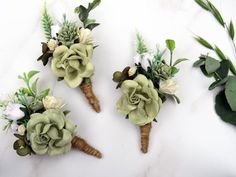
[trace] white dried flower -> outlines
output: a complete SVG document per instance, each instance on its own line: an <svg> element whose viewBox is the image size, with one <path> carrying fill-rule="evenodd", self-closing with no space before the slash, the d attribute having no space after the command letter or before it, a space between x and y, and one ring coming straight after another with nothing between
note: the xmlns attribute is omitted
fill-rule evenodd
<svg viewBox="0 0 236 177"><path fill-rule="evenodd" d="M133 76L136 72L137 71L137 67L135 66L133 67L131 67L128 72L128 74L129 76Z"/></svg>
<svg viewBox="0 0 236 177"><path fill-rule="evenodd" d="M55 49L58 45L58 44L57 40L52 39L51 38L47 44L49 49L53 51L54 49L55 51Z"/></svg>
<svg viewBox="0 0 236 177"><path fill-rule="evenodd" d="M84 28L80 28L82 29L78 29L78 34L80 42L80 43L88 45L93 45L94 41L93 40L92 34L90 29Z"/></svg>
<svg viewBox="0 0 236 177"><path fill-rule="evenodd" d="M56 98L52 96L45 96L47 97L43 98L43 104L46 110L47 109L57 109L57 108L59 109L63 107L64 105L62 100L58 98Z"/></svg>
<svg viewBox="0 0 236 177"><path fill-rule="evenodd" d="M7 115L7 119L9 119L15 121L24 117L25 115L25 113L19 108L23 108L24 106L20 104L14 103L8 103L8 105L7 105L5 110L3 112L6 117Z"/></svg>
<svg viewBox="0 0 236 177"><path fill-rule="evenodd" d="M159 85L160 87L160 91L167 94L171 95L175 95L177 90L178 86L176 81L172 79L169 79L165 80L161 80Z"/></svg>
<svg viewBox="0 0 236 177"><path fill-rule="evenodd" d="M18 130L18 134L23 135L25 134L26 128L23 124L19 126L17 130Z"/></svg>

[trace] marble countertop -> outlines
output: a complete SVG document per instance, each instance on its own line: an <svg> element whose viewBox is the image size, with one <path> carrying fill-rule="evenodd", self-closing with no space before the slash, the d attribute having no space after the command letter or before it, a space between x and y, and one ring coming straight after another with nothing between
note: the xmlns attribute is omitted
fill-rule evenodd
<svg viewBox="0 0 236 177"><path fill-rule="evenodd" d="M22 84L16 79L18 74L33 69L40 70L41 87L51 87L55 96L63 97L67 104L67 108L71 110L70 118L77 122L79 134L103 153L104 157L100 160L73 150L66 155L57 157L37 156L20 157L15 154L12 145L15 139L11 133L0 132L0 177L111 177L236 177L236 128L221 121L214 111L214 96L218 91L207 91L211 81L203 76L198 69L192 68L193 62L197 60L200 52L208 52L193 40L193 35L198 34L215 43L227 52L229 56L233 56L232 50L225 32L210 15L202 10L191 0L121 0L117 1L103 0L101 5L92 13L101 24L95 31L94 36L99 46L95 51L94 60L96 67L96 74L93 78L95 91L100 100L102 112L98 114L92 111L84 97L78 89L69 89L64 82L57 82L49 67L44 67L36 59L41 53L40 42L44 39L40 25L40 15L43 4L43 0L9 0L1 3L0 9L1 33L0 54L0 93L11 92ZM182 57L189 58L189 61L181 65L181 71L176 78L179 84L179 96L182 100L180 105L168 100L162 107L157 119L158 123L153 124L148 155L140 152L139 129L116 112L115 103L121 93L115 90L115 85L112 81L112 74L115 70L119 70L132 63L132 58L135 53L135 30L142 33L149 46L154 48L157 43L164 48L166 38L172 38L176 40L176 47L175 58ZM49 11L54 14L55 20L60 21L63 13L67 13L70 19L76 19L76 15L71 15L74 8L81 3L87 4L87 0L47 0ZM236 19L236 0L211 0L217 6L227 19Z"/></svg>

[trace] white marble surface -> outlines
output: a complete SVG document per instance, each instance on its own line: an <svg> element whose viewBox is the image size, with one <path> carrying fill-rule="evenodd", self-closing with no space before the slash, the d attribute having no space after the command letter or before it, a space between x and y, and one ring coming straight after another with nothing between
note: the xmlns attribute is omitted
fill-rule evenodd
<svg viewBox="0 0 236 177"><path fill-rule="evenodd" d="M62 82L58 83L48 67L43 67L36 59L41 53L40 42L44 40L40 25L40 14L43 0L9 0L1 2L0 11L0 34L1 38L0 49L0 92L10 92L21 85L20 81L16 80L18 74L31 69L41 70L41 87L52 87L54 95L64 97L68 108L72 110L70 116L78 125L80 135L87 139L89 143L101 150L104 155L103 159L99 160L76 151L72 151L64 156L54 157L40 156L18 157L12 149L14 138L11 134L0 132L0 177L111 177L236 177L236 127L222 122L214 112L214 97L216 91L209 92L207 89L211 81L203 76L199 70L192 68L192 63L196 60L200 53L208 51L197 44L192 38L193 34L198 34L219 45L229 56L233 56L227 37L224 32L211 16L202 10L191 0L104 0L99 8L95 10L93 14L102 25L95 30L94 37L100 46L95 50L94 62L96 66L96 74L93 78L96 93L100 100L103 111L98 115L90 109L84 97L79 90L71 90ZM134 53L134 34L136 30L140 30L150 47L154 47L157 42L162 47L166 38L174 38L177 43L176 57L185 57L192 60L181 65L181 72L176 76L180 86L179 93L182 102L179 106L173 102L169 101L164 104L158 117L158 123L153 125L150 143L149 153L145 155L140 152L139 137L139 130L115 111L115 101L120 97L120 92L115 90L115 85L111 80L113 72L131 64ZM61 14L65 12L71 14L75 6L81 3L87 3L87 0L48 0L49 11L54 14L55 20L61 20ZM214 0L215 5L223 12L224 17L236 19L236 0ZM77 18L73 15L69 15L72 20Z"/></svg>

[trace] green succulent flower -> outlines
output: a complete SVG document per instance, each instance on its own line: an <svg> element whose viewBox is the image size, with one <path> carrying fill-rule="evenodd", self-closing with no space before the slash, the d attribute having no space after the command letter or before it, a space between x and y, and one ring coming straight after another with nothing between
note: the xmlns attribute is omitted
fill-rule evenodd
<svg viewBox="0 0 236 177"><path fill-rule="evenodd" d="M27 132L29 133L31 146L32 150L37 154L41 155L46 153L50 155L58 155L66 153L70 151L72 138L73 138L76 126L69 120L65 118L63 112L58 109L49 109L42 113L43 114L38 113L32 114L29 121L27 125Z"/></svg>
<svg viewBox="0 0 236 177"><path fill-rule="evenodd" d="M93 75L94 71L94 65L92 64L93 46L91 45L87 45L79 43L80 44L74 44L69 48L63 45L56 48L53 54L52 64L51 67L53 72L57 77L64 78L65 82L67 83L69 87L74 88L80 85L82 82L84 78L89 78Z"/></svg>
<svg viewBox="0 0 236 177"><path fill-rule="evenodd" d="M134 80L127 80L122 83L121 88L121 89L123 93L122 97L118 100L117 105L117 111L123 114L128 115L129 120L135 124L140 125L144 125L153 121L157 115L160 109L162 102L158 94L153 85L152 81L147 79L144 75L140 74L136 76Z"/></svg>
<svg viewBox="0 0 236 177"><path fill-rule="evenodd" d="M67 20L66 21L66 17L64 17L64 21L62 25L62 27L58 33L58 34L57 38L59 42L60 42L64 45L69 46L73 44L74 44L75 40L77 40L79 37L77 33L78 28L76 23L75 22L71 22Z"/></svg>

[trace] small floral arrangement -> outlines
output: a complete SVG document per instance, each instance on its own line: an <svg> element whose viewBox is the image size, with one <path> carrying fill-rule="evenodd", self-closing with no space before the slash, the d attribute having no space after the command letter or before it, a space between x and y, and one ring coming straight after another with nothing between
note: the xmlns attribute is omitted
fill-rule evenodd
<svg viewBox="0 0 236 177"><path fill-rule="evenodd" d="M6 121L6 124L3 130L11 130L17 139L12 146L19 156L24 156L33 154L44 155L42 154L55 155L59 155L64 154L70 151L71 147L78 149L88 154L101 158L101 153L86 143L86 141L79 137L75 136L76 132L76 125L65 116L69 113L68 109L63 111L64 104L62 100L49 95L49 89L39 92L37 86L39 78L35 79L34 78L38 71L31 71L18 77L20 79L24 81L25 87L19 89L12 95L3 96L0 100L0 117Z"/></svg>
<svg viewBox="0 0 236 177"><path fill-rule="evenodd" d="M93 92L91 78L95 72L95 68L92 61L93 54L93 50L97 47L94 42L92 35L92 30L100 24L93 19L89 19L89 13L94 9L100 4L101 0L95 0L91 3L89 3L87 8L82 5L75 8L75 13L77 13L79 18L83 25L79 26L76 22L68 20L64 14L62 23L58 24L53 23L52 17L49 14L46 5L43 11L42 18L42 25L47 41L42 43L42 55L37 59L42 61L43 65L47 65L48 61L51 60L51 70L59 80L64 80L70 88L75 88L79 87L85 95L91 105L96 112L100 112L100 106L98 100Z"/></svg>
<svg viewBox="0 0 236 177"><path fill-rule="evenodd" d="M236 125L236 68L233 64L232 59L225 54L217 45L213 45L203 38L199 36L194 37L201 45L217 54L213 57L212 54L205 54L200 56L198 60L194 63L194 67L199 67L205 76L214 79L214 82L209 86L209 90L212 90L218 87L220 88L220 92L217 95L215 99L215 110L218 115L222 120L231 124ZM235 35L234 29L234 25L232 20L227 24L223 18L219 11L210 1L200 0L195 0L196 3L205 10L211 13L220 25L222 27L225 29L229 37L231 43L233 47L234 54L236 54Z"/></svg>
<svg viewBox="0 0 236 177"><path fill-rule="evenodd" d="M149 51L144 42L140 34L137 34L137 54L134 58L135 66L129 67L131 66L126 67L123 71L116 71L113 75L113 81L118 83L117 88L121 88L123 94L117 103L117 111L123 114L133 123L140 127L141 135L141 149L143 153L147 153L148 149L149 140L149 136L151 128L151 122L156 120L157 115L160 110L162 104L168 97L172 97L179 103L179 99L176 95L177 87L177 83L173 78L179 70L176 66L187 59L178 59L173 64L173 52L175 48L175 40L166 40L167 47L170 52L170 61L168 65L164 57L165 50L161 51L159 48L154 52Z"/></svg>

